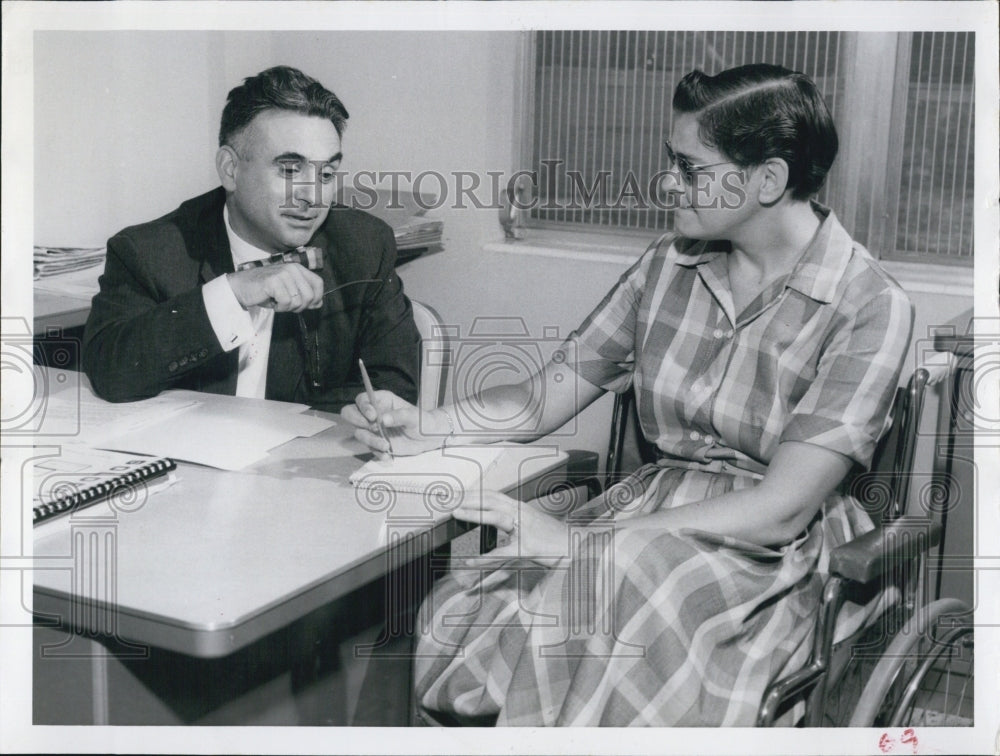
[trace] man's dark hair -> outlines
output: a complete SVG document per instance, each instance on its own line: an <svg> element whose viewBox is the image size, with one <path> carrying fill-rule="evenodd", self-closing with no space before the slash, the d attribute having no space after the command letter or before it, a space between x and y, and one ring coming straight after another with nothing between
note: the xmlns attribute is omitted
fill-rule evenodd
<svg viewBox="0 0 1000 756"><path fill-rule="evenodd" d="M243 83L230 91L222 115L219 136L219 146L227 145L239 149L234 141L259 113L272 109L289 111L328 119L336 128L338 135L342 135L349 114L339 98L317 81L297 69L287 66L275 66L245 79Z"/></svg>
<svg viewBox="0 0 1000 756"><path fill-rule="evenodd" d="M807 199L819 191L838 151L838 138L831 115L813 81L807 76L775 65L751 64L726 70L712 77L697 69L685 75L678 85L673 98L674 113L695 113L699 127L699 138L741 167L759 165L771 158L782 158L789 167L788 187L794 199Z"/></svg>

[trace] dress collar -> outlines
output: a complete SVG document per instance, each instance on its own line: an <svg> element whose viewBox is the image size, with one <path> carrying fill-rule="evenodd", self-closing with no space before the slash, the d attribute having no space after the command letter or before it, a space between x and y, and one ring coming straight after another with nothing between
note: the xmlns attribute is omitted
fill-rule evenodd
<svg viewBox="0 0 1000 756"><path fill-rule="evenodd" d="M830 209L812 200L812 209L824 219L814 237L785 281L785 286L794 289L811 298L823 303L832 303L837 288L852 256L860 247L856 245ZM710 263L730 251L730 244L725 241L697 241L684 248L676 264L687 267L694 267Z"/></svg>

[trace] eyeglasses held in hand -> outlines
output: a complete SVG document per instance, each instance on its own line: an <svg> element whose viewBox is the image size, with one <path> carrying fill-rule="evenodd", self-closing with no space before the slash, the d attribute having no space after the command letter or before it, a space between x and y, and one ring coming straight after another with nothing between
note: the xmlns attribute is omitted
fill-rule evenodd
<svg viewBox="0 0 1000 756"><path fill-rule="evenodd" d="M311 386L315 389L322 388L320 361L320 348L318 334L318 330L312 330L310 339L310 331L301 312L296 315L300 332L306 354L306 370ZM360 279L347 282L324 291L324 297L346 287L360 284L371 283L384 284L391 281L391 276L385 279Z"/></svg>

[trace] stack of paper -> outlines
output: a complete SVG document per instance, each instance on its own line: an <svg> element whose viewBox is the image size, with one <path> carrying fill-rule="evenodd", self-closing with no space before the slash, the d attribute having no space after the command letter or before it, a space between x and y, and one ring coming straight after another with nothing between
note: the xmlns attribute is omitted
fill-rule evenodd
<svg viewBox="0 0 1000 756"><path fill-rule="evenodd" d="M34 290L47 292L64 297L75 297L89 300L99 292L99 279L104 269L103 264L90 267L57 275L49 275L43 278L36 278L34 282Z"/></svg>
<svg viewBox="0 0 1000 756"><path fill-rule="evenodd" d="M103 247L45 247L35 246L34 251L34 278L38 279L94 267L103 264L107 250Z"/></svg>
<svg viewBox="0 0 1000 756"><path fill-rule="evenodd" d="M443 225L442 221L426 216L427 208L434 207L432 196L401 190L397 191L368 188L363 191L349 185L341 188L338 199L343 205L368 212L387 223L393 230L401 262L417 255L405 253L440 246L442 239Z"/></svg>
<svg viewBox="0 0 1000 756"><path fill-rule="evenodd" d="M443 222L420 216L411 216L403 222L393 226L397 249L401 251L436 246L441 243L443 226Z"/></svg>

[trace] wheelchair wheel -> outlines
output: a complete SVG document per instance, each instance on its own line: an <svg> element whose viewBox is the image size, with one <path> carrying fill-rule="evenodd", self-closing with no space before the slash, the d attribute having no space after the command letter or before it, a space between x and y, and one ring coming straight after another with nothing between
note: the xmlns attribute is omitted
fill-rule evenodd
<svg viewBox="0 0 1000 756"><path fill-rule="evenodd" d="M848 639L843 646L833 650L834 658L831 662L829 684L822 705L823 714L822 727L839 727L846 726L866 684L870 680L874 669L887 647L888 640L885 620L879 619L859 635Z"/></svg>
<svg viewBox="0 0 1000 756"><path fill-rule="evenodd" d="M941 599L926 606L911 617L890 642L882 657L875 666L850 719L850 726L892 726L917 716L925 720L940 720L944 715L942 701L956 708L955 698L968 698L968 715L971 721L972 672L971 655L971 627L958 627L944 618L965 615L970 611L963 602L953 599ZM960 699L958 707L965 712Z"/></svg>
<svg viewBox="0 0 1000 756"><path fill-rule="evenodd" d="M954 629L943 636L934 650L920 665L905 686L902 696L888 723L893 727L930 726L969 726L973 725L974 691L974 634L972 626L962 626Z"/></svg>

